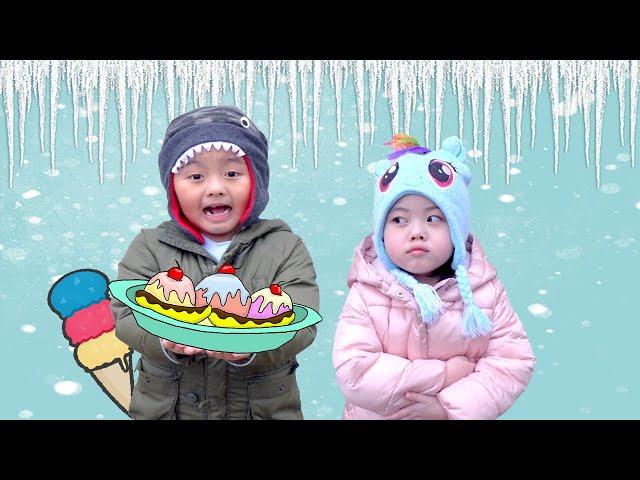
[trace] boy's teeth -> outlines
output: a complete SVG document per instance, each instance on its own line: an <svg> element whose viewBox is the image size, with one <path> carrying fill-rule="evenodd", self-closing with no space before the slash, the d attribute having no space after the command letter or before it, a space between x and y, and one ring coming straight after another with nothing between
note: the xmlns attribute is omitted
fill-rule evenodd
<svg viewBox="0 0 640 480"><path fill-rule="evenodd" d="M206 213L217 215L215 214L221 214L225 213L230 210L230 207L226 206L221 206L217 207L208 207L205 209Z"/></svg>

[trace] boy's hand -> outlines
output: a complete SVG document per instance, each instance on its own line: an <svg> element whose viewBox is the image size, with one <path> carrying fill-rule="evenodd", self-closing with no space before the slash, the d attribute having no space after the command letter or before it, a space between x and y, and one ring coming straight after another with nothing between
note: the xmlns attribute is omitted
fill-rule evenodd
<svg viewBox="0 0 640 480"><path fill-rule="evenodd" d="M175 343L165 339L161 339L161 343L163 347L167 350L177 354L186 355L196 355L205 352L205 350L190 346L187 346L180 344Z"/></svg>
<svg viewBox="0 0 640 480"><path fill-rule="evenodd" d="M236 362L247 358L252 354L246 353L232 353L213 351L205 351L209 357L213 357L221 360L228 361Z"/></svg>
<svg viewBox="0 0 640 480"><path fill-rule="evenodd" d="M209 357L213 357L225 361L239 361L247 358L252 354L246 353L232 353L213 351L206 350L190 346L187 346L170 341L165 339L161 339L161 343L165 349L177 354L188 355L196 355L202 353L206 353Z"/></svg>
<svg viewBox="0 0 640 480"><path fill-rule="evenodd" d="M438 399L434 396L421 394L413 392L408 392L405 396L407 400L416 402L399 410L395 413L385 418L389 420L444 420L448 419L447 413L441 405Z"/></svg>

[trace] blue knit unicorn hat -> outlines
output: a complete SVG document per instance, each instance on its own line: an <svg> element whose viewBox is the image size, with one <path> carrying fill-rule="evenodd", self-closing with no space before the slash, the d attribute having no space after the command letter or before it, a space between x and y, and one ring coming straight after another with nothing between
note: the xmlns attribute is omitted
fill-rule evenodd
<svg viewBox="0 0 640 480"><path fill-rule="evenodd" d="M418 304L423 321L427 324L434 322L442 313L442 302L434 288L430 285L418 282L411 274L399 268L387 255L383 240L384 225L389 211L400 198L409 194L421 195L431 200L445 215L454 249L452 265L465 306L462 329L465 337L472 338L490 334L491 323L485 313L474 303L466 269L467 255L465 244L470 228L470 207L468 185L471 179L471 171L465 163L467 152L459 138L451 137L444 140L441 150L433 151L419 145L413 137L397 134L390 143L394 148L394 152L376 164L376 180L374 198L374 230L373 241L378 256L383 264L402 284L411 289Z"/></svg>

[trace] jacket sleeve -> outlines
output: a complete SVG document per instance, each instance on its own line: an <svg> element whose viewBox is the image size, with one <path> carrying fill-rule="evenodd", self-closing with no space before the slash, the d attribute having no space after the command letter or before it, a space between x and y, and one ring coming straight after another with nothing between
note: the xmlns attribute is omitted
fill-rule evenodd
<svg viewBox="0 0 640 480"><path fill-rule="evenodd" d="M143 329L138 325L129 307L112 297L111 306L116 326L115 331L116 337L151 361L163 365L171 365L171 361L163 351L159 338ZM147 280L159 272L160 267L146 240L144 231L141 231L134 239L118 266L118 279L142 279ZM183 365L189 365L197 359L190 356L172 355L174 363L179 363Z"/></svg>
<svg viewBox="0 0 640 480"><path fill-rule="evenodd" d="M297 238L291 251L285 254L285 258L276 271L273 283L278 283L290 297L294 303L300 304L310 307L319 312L319 290L316 280L316 274L310 254L301 239ZM277 365L282 364L287 360L294 357L310 345L316 337L317 327L313 325L297 332L294 338L278 349L265 352L257 353L254 364L259 365Z"/></svg>
<svg viewBox="0 0 640 480"><path fill-rule="evenodd" d="M420 359L412 361L402 357L385 353L369 314L368 309L356 282L350 290L340 316L334 340L333 363L336 370L337 383L347 400L353 404L381 415L387 416L412 403L404 397L407 392L416 392L427 395L434 395L442 389L446 377L445 362L437 359L427 360Z"/></svg>
<svg viewBox="0 0 640 480"><path fill-rule="evenodd" d="M477 363L475 372L442 390L438 396L450 419L495 419L506 411L524 391L531 377L536 360L522 323L512 308L501 282L496 280L496 293L493 309L493 325L487 350L484 355Z"/></svg>

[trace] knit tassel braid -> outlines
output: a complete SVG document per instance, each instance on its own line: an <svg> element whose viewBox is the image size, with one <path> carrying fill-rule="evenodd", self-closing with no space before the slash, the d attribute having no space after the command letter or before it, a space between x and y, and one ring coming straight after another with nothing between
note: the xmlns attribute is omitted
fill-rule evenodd
<svg viewBox="0 0 640 480"><path fill-rule="evenodd" d="M390 271L400 282L410 288L419 307L423 322L429 325L442 314L443 306L442 301L433 287L427 284L420 283L411 275L399 269L395 268Z"/></svg>
<svg viewBox="0 0 640 480"><path fill-rule="evenodd" d="M456 276L460 293L465 304L465 308L463 314L463 335L468 338L475 338L487 335L490 333L492 326L491 322L484 312L478 306L474 304L471 290L467 275L467 271L464 265L460 264L456 269Z"/></svg>

